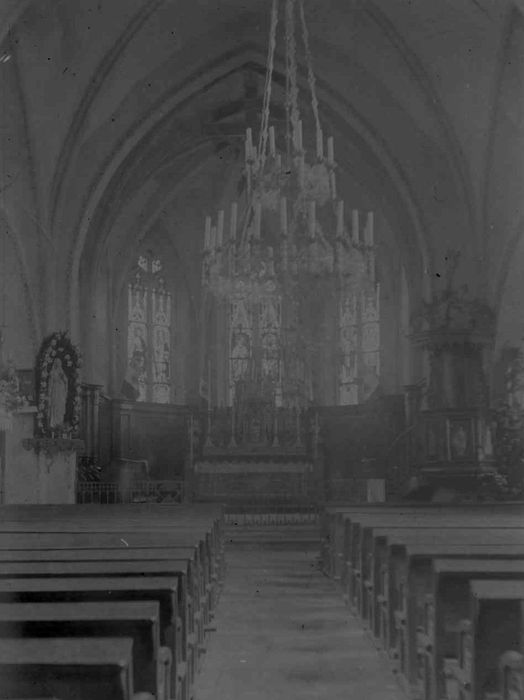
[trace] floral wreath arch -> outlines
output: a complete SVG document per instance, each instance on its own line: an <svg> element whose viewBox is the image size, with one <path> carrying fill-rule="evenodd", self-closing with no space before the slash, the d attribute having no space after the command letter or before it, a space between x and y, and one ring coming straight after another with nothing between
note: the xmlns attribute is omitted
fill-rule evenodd
<svg viewBox="0 0 524 700"><path fill-rule="evenodd" d="M35 378L37 393L37 436L42 437L76 437L79 428L81 396L80 371L82 364L81 356L78 349L72 342L67 332L60 331L52 334L44 339L36 359ZM61 387L59 395L54 388L57 384ZM60 419L56 419L57 414Z"/></svg>

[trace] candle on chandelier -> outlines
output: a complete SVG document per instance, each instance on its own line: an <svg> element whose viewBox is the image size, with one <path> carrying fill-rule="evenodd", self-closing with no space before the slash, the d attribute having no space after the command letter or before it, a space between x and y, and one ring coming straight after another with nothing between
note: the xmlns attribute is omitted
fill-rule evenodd
<svg viewBox="0 0 524 700"><path fill-rule="evenodd" d="M321 129L317 129L317 159L322 160L324 155L323 140L323 133Z"/></svg>
<svg viewBox="0 0 524 700"><path fill-rule="evenodd" d="M310 238L314 239L316 231L316 202L313 200L309 202L309 215L308 219L309 227L309 232Z"/></svg>
<svg viewBox="0 0 524 700"><path fill-rule="evenodd" d="M342 239L344 231L344 200L339 200L337 208L337 237Z"/></svg>
<svg viewBox="0 0 524 700"><path fill-rule="evenodd" d="M224 211L220 210L218 214L217 230L216 243L218 249L222 248L223 242L224 215Z"/></svg>
<svg viewBox="0 0 524 700"><path fill-rule="evenodd" d="M236 239L237 228L238 212L238 206L237 202L233 202L231 205L230 231L230 238L232 241Z"/></svg>
<svg viewBox="0 0 524 700"><path fill-rule="evenodd" d="M374 212L369 212L368 214L365 231L364 233L366 245L372 247L374 244Z"/></svg>
<svg viewBox="0 0 524 700"><path fill-rule="evenodd" d="M204 250L208 251L210 249L211 243L211 218L210 216L206 216L205 223L205 233Z"/></svg>
<svg viewBox="0 0 524 700"><path fill-rule="evenodd" d="M353 243L358 245L360 240L359 231L359 211L355 209L352 212L352 235Z"/></svg>
<svg viewBox="0 0 524 700"><path fill-rule="evenodd" d="M329 136L327 141L328 153L328 160L329 164L333 165L334 163L334 141L333 136Z"/></svg>
<svg viewBox="0 0 524 700"><path fill-rule="evenodd" d="M335 200L337 196L336 182L336 178L334 169L330 171L330 180L331 196L332 200Z"/></svg>
<svg viewBox="0 0 524 700"><path fill-rule="evenodd" d="M303 145L302 121L300 119L297 124L297 150L302 151Z"/></svg>
<svg viewBox="0 0 524 700"><path fill-rule="evenodd" d="M284 237L288 236L287 235L287 199L283 196L280 201L280 216L281 232Z"/></svg>
<svg viewBox="0 0 524 700"><path fill-rule="evenodd" d="M255 202L254 219L254 239L260 239L261 229L261 201Z"/></svg>
<svg viewBox="0 0 524 700"><path fill-rule="evenodd" d="M215 252L216 247L217 231L216 227L212 226L210 232L210 248L211 252Z"/></svg>
<svg viewBox="0 0 524 700"><path fill-rule="evenodd" d="M284 196L280 201L280 224L282 239L282 244L281 248L282 252L282 257L281 255L283 269L286 270L287 268L287 207L287 201Z"/></svg>
<svg viewBox="0 0 524 700"><path fill-rule="evenodd" d="M304 182L304 159L303 155L299 155L297 160L298 160L297 166L298 168L298 177L299 187L303 188Z"/></svg>
<svg viewBox="0 0 524 700"><path fill-rule="evenodd" d="M253 148L252 133L252 129L248 128L246 132L246 141L245 145L246 153L246 160L250 161L253 157Z"/></svg>
<svg viewBox="0 0 524 700"><path fill-rule="evenodd" d="M275 157L276 152L275 133L274 126L270 126L269 129L270 152L271 157Z"/></svg>

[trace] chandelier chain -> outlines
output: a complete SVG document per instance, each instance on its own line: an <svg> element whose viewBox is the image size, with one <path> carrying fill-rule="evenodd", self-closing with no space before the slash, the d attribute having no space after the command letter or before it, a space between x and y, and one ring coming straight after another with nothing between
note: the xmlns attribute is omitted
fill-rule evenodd
<svg viewBox="0 0 524 700"><path fill-rule="evenodd" d="M294 138L298 132L298 127L300 119L300 114L298 104L297 64L296 55L295 22L295 0L287 0L286 7L286 46L287 70L289 77L289 91L286 97L289 105L291 128Z"/></svg>
<svg viewBox="0 0 524 700"><path fill-rule="evenodd" d="M313 66L313 60L309 42L309 34L305 18L304 5L304 0L299 0L299 7L302 30L302 35L304 46L306 61L308 76L308 82L310 90L312 103L312 109L314 117L317 136L321 133L321 127L318 102L316 91L316 81Z"/></svg>
<svg viewBox="0 0 524 700"><path fill-rule="evenodd" d="M258 150L259 160L259 168L261 173L264 166L266 157L270 111L270 105L274 64L274 56L276 44L276 36L278 20L278 0L273 0L272 6L270 31L266 75L261 127Z"/></svg>

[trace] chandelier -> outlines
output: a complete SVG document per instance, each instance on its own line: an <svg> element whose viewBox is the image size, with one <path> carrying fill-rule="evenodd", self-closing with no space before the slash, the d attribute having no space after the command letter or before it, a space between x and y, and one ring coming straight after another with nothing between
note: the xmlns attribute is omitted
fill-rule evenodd
<svg viewBox="0 0 524 700"><path fill-rule="evenodd" d="M375 263L372 213L368 213L364 221L357 210L350 212L351 228L346 225L344 201L337 194L335 149L333 136L325 138L322 128L303 0L285 0L284 14L285 72L285 124L279 133L271 123L271 103L275 53L280 12L278 0L272 2L267 62L260 129L256 140L252 128L247 128L245 139L245 197L240 207L237 202L231 203L228 222L223 211L219 211L216 220L206 217L202 269L202 287L215 300L246 308L254 304L273 304L273 334L279 344L295 342L295 355L304 357L315 342L314 334L301 319L317 304L330 306L338 310L355 290L375 293ZM301 35L314 131L307 146L299 105L297 32ZM277 395L282 393L286 375L289 393L304 397L308 392L304 368L295 373L285 369L281 351L272 382L272 391ZM252 347L249 353L251 379L260 382L263 371L255 369L257 352L260 358L266 351ZM241 317L230 319L232 329L248 324L246 312L239 312ZM260 343L261 334L251 330L248 340L251 345ZM230 383L234 394L235 378Z"/></svg>

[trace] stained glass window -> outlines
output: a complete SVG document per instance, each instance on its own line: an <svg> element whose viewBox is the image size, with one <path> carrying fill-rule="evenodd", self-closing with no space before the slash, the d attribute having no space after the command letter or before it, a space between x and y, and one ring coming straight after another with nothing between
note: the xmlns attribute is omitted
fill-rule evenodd
<svg viewBox="0 0 524 700"><path fill-rule="evenodd" d="M281 300L279 295L268 289L255 301L240 291L231 298L229 332L230 353L229 364L230 399L234 399L235 391L239 381L258 381L266 387L278 392L281 387Z"/></svg>
<svg viewBox="0 0 524 700"><path fill-rule="evenodd" d="M128 286L128 292L127 381L135 390L134 398L138 401L149 401L157 403L169 403L171 398L172 313L172 301L171 294L167 288L161 260L150 251L138 258Z"/></svg>
<svg viewBox="0 0 524 700"><path fill-rule="evenodd" d="M364 401L377 389L380 375L380 312L379 308L380 288L379 284L371 283L364 292L356 290L348 293L341 303L339 313L340 362L339 371L339 405L353 405Z"/></svg>

